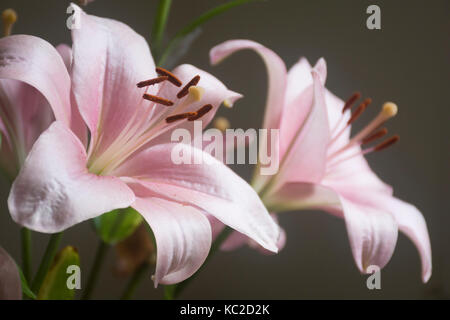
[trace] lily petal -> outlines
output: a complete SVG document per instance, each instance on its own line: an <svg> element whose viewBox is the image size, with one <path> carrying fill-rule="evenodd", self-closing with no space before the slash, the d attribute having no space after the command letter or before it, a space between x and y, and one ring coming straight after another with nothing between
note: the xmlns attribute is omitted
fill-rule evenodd
<svg viewBox="0 0 450 320"><path fill-rule="evenodd" d="M334 165L332 163L327 169L327 173L321 183L331 188L341 194L356 198L366 198L368 193L384 193L391 196L393 192L393 188L381 180L371 169L366 159L362 156L356 156L354 157L343 161L335 160L340 162ZM342 159L355 154L361 151L359 145L351 148L340 156L340 159Z"/></svg>
<svg viewBox="0 0 450 320"><path fill-rule="evenodd" d="M287 80L287 73L285 64L279 56L271 50L260 44L249 40L229 40L218 45L211 49L210 54L210 60L212 64L216 64L235 52L244 49L251 49L257 52L263 60L266 66L268 73L268 91L263 128L270 129L279 129L280 125L282 110L284 102L285 92Z"/></svg>
<svg viewBox="0 0 450 320"><path fill-rule="evenodd" d="M209 252L211 244L211 228L208 220L202 212L192 207L155 197L145 193L147 192L134 188L137 198L132 207L142 214L152 229L155 236L157 248L157 263L154 278L155 288L159 283L166 284L172 284L180 282L186 279L196 272L205 260Z"/></svg>
<svg viewBox="0 0 450 320"><path fill-rule="evenodd" d="M8 201L9 210L14 221L33 230L46 233L52 233L61 231L75 224L115 209L128 207L135 199L133 192L119 178L97 176L88 172L86 168L86 153L84 147L74 134L63 124L56 121L45 131L35 143L28 156L21 171L12 186Z"/></svg>
<svg viewBox="0 0 450 320"><path fill-rule="evenodd" d="M314 84L312 106L308 117L296 139L292 144L280 168L277 178L277 186L281 186L284 182L294 182L292 181L317 183L321 180L325 173L327 147L330 137L327 113L324 94L324 88L321 82L321 76L313 69L312 73ZM302 171L297 169L302 167Z"/></svg>
<svg viewBox="0 0 450 320"><path fill-rule="evenodd" d="M72 88L76 104L94 139L90 146L97 148L99 153L110 145L130 120L136 111L143 112L144 101L142 97L144 90L137 88L136 84L140 81L156 77L155 65L146 41L129 27L121 22L85 14L79 7L82 28L72 30L73 47L72 76ZM159 85L150 87L148 92L153 94L157 92Z"/></svg>
<svg viewBox="0 0 450 320"><path fill-rule="evenodd" d="M0 300L21 300L22 296L21 279L15 262L5 250L0 246Z"/></svg>
<svg viewBox="0 0 450 320"><path fill-rule="evenodd" d="M294 182L290 182L285 184L280 188L272 193L267 194L264 198L264 202L269 210L279 213L285 211L313 209L322 209L326 208L327 211L332 211L332 213L342 218L339 196L331 189L325 186L311 183Z"/></svg>
<svg viewBox="0 0 450 320"><path fill-rule="evenodd" d="M276 243L279 235L279 229L272 219L256 193L246 182L225 165L207 153L187 145L181 143L177 144L167 144L155 146L140 153L128 160L114 172L114 175L134 178L151 190L163 197L178 202L194 206L214 216L224 223L253 239L268 250L277 251ZM201 159L203 164L175 164L171 155L179 153L186 155L191 159Z"/></svg>
<svg viewBox="0 0 450 320"><path fill-rule="evenodd" d="M75 102L71 104L71 129L83 143L86 147L88 142L88 134L86 125ZM71 72L72 60L72 48L65 44L59 44L56 48L63 60L69 73ZM73 98L73 96L70 97Z"/></svg>
<svg viewBox="0 0 450 320"><path fill-rule="evenodd" d="M24 82L10 79L0 79L0 114L3 122L1 130L3 135L3 142L5 145L3 155L8 154L7 149L15 152L15 157L8 157L11 162L7 167L15 165L15 174L17 174L21 164L25 159L25 157L40 134L55 120L51 109L45 97L35 88Z"/></svg>
<svg viewBox="0 0 450 320"><path fill-rule="evenodd" d="M367 204L379 209L380 210L384 210L392 214L398 225L399 230L405 234L414 244L419 252L422 266L422 280L425 284L431 276L432 270L432 259L430 239L427 229L427 225L423 216L419 210L415 206L396 198L388 194L376 192L372 192L367 194L361 201L365 201Z"/></svg>
<svg viewBox="0 0 450 320"><path fill-rule="evenodd" d="M0 39L0 79L9 79L22 81L35 88L46 98L52 109L56 119L69 127L71 120L70 91L70 78L63 61L61 57L52 45L45 41L37 37L26 35L14 35L6 37Z"/></svg>
<svg viewBox="0 0 450 320"><path fill-rule="evenodd" d="M352 202L341 196L341 203L353 256L357 266L361 272L367 273L367 268L371 265L375 265L382 269L387 264L391 257L395 248L398 232L398 226L393 216L388 212L365 205Z"/></svg>

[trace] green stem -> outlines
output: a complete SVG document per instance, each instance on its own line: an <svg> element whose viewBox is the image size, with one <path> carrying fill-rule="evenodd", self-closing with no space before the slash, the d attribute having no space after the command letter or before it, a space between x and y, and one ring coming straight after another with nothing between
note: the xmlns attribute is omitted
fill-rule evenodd
<svg viewBox="0 0 450 320"><path fill-rule="evenodd" d="M170 10L172 1L170 0L160 0L156 12L154 24L152 30L151 38L152 46L152 50L159 56L162 41Z"/></svg>
<svg viewBox="0 0 450 320"><path fill-rule="evenodd" d="M25 279L29 282L31 281L31 231L24 227L22 228L21 229L21 242L22 248L21 246L22 262L22 268Z"/></svg>
<svg viewBox="0 0 450 320"><path fill-rule="evenodd" d="M90 299L94 288L98 280L98 276L105 257L107 252L110 246L101 240L100 240L99 244L93 264L90 273L88 277L87 285L85 289L81 299L86 300Z"/></svg>
<svg viewBox="0 0 450 320"><path fill-rule="evenodd" d="M203 14L179 31L169 43L162 54L159 59L156 60L158 66L162 66L172 51L184 37L209 20L218 15L227 11L232 8L249 2L255 1L257 0L234 0L225 3L208 11Z"/></svg>
<svg viewBox="0 0 450 320"><path fill-rule="evenodd" d="M165 288L165 299L168 300L176 299L182 292L185 288L199 273L202 270L212 257L218 250L224 242L230 235L234 231L230 227L226 226L223 230L217 237L213 243L212 243L210 251L205 261L196 273L189 278L182 282L177 285L167 286Z"/></svg>
<svg viewBox="0 0 450 320"><path fill-rule="evenodd" d="M32 283L31 290L36 293L38 292L46 275L57 252L63 233L59 232L51 235L45 252L38 270L36 275Z"/></svg>
<svg viewBox="0 0 450 320"><path fill-rule="evenodd" d="M126 287L120 299L123 300L127 300L131 299L140 282L142 278L147 272L149 268L149 264L148 263L144 263L133 273L132 277Z"/></svg>

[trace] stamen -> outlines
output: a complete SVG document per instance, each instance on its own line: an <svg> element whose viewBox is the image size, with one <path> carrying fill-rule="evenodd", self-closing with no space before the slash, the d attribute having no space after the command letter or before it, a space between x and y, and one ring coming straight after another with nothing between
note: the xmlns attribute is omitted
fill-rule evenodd
<svg viewBox="0 0 450 320"><path fill-rule="evenodd" d="M176 86L179 87L182 85L182 82L180 81L178 77L177 77L172 73L165 69L158 67L156 68L156 72L160 75L164 76L168 76L168 80Z"/></svg>
<svg viewBox="0 0 450 320"><path fill-rule="evenodd" d="M176 121L188 118L196 115L196 112L187 112L185 113L178 114L171 116L170 116L165 119L167 123L171 123Z"/></svg>
<svg viewBox="0 0 450 320"><path fill-rule="evenodd" d="M233 107L233 103L228 99L226 99L223 101L223 105L228 108L232 108Z"/></svg>
<svg viewBox="0 0 450 320"><path fill-rule="evenodd" d="M4 36L8 36L11 34L12 28L14 24L17 20L17 13L12 9L5 9L2 13L3 30Z"/></svg>
<svg viewBox="0 0 450 320"><path fill-rule="evenodd" d="M378 115L362 130L357 134L350 140L350 144L360 141L370 134L379 127L390 118L395 116L398 110L397 106L393 102L388 102L383 105L382 109Z"/></svg>
<svg viewBox="0 0 450 320"><path fill-rule="evenodd" d="M151 79L139 82L137 85L138 88L140 88L156 84L164 81L169 79L169 77L167 76L162 76L158 77Z"/></svg>
<svg viewBox="0 0 450 320"><path fill-rule="evenodd" d="M206 104L208 105L205 105L195 112L195 114L189 117L188 120L188 121L192 121L196 120L200 118L210 111L213 107L211 104Z"/></svg>
<svg viewBox="0 0 450 320"><path fill-rule="evenodd" d="M362 140L362 144L367 144L376 140L384 136L388 133L388 130L385 128L383 128L370 135Z"/></svg>
<svg viewBox="0 0 450 320"><path fill-rule="evenodd" d="M346 110L350 109L357 100L360 99L361 95L359 92L355 92L345 103L344 107L343 107L342 112L343 114Z"/></svg>
<svg viewBox="0 0 450 320"><path fill-rule="evenodd" d="M373 151L380 151L389 147L396 143L400 138L398 135L396 135L386 140L378 145L374 147Z"/></svg>
<svg viewBox="0 0 450 320"><path fill-rule="evenodd" d="M161 97L156 96L149 94L144 94L143 97L144 99L157 103L167 106L172 106L174 103L171 101Z"/></svg>
<svg viewBox="0 0 450 320"><path fill-rule="evenodd" d="M218 117L214 119L213 125L214 127L222 132L224 132L231 127L230 123L228 119L224 117Z"/></svg>
<svg viewBox="0 0 450 320"><path fill-rule="evenodd" d="M384 115L385 119L386 120L390 118L395 116L398 112L398 108L396 104L392 102L387 102L383 105L382 114Z"/></svg>
<svg viewBox="0 0 450 320"><path fill-rule="evenodd" d="M353 137L350 140L346 145L335 151L331 152L328 156L328 160L329 160L337 156L354 145L364 143L363 139L370 139L369 135L372 136L372 133L390 118L395 116L398 111L397 105L391 102L386 102L377 116L365 127L358 133ZM341 132L337 135L330 141L329 145L332 145L342 133L343 131L342 129ZM358 112L356 109L354 113ZM371 147L370 150L374 150Z"/></svg>
<svg viewBox="0 0 450 320"><path fill-rule="evenodd" d="M349 125L356 121L365 110L368 105L372 102L372 99L368 98L362 102L352 114L350 118L347 123L347 125Z"/></svg>
<svg viewBox="0 0 450 320"><path fill-rule="evenodd" d="M189 92L190 87L195 86L197 85L200 80L200 76L198 75L192 79L178 92L177 97L178 98L180 99L187 95Z"/></svg>
<svg viewBox="0 0 450 320"><path fill-rule="evenodd" d="M205 91L206 90L202 87L196 86L191 86L188 90L188 92L190 96L194 102L197 102L201 100Z"/></svg>

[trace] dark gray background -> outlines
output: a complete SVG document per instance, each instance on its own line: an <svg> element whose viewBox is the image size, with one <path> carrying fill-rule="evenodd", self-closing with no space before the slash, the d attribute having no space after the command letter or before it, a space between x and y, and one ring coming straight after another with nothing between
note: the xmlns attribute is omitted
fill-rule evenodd
<svg viewBox="0 0 450 320"><path fill-rule="evenodd" d="M233 10L206 24L201 35L181 62L188 62L212 72L235 90L247 96L232 109L219 112L231 120L233 127L258 128L262 120L266 88L266 75L263 63L253 52L241 52L215 68L208 65L208 50L225 39L246 38L261 42L279 54L289 67L301 56L306 56L312 64L322 55L328 63L327 87L344 99L357 89L373 98L375 107L387 100L398 102L400 113L389 125L390 131L399 133L402 141L392 149L367 157L373 168L386 182L393 185L397 196L413 203L422 211L428 223L433 253L433 276L427 285L421 284L419 259L415 247L404 236L400 236L393 258L382 272L382 290L369 291L366 287L366 277L359 274L353 262L344 222L321 212L295 212L283 214L280 219L287 232L287 246L279 255L267 257L248 249L218 254L185 292L183 298L256 298L292 299L313 298L402 298L450 298L449 249L449 209L448 205L449 115L448 91L449 87L449 1L373 1L273 0L265 2L249 4ZM11 6L17 10L20 18L13 32L40 36L55 45L62 42L70 43L70 35L65 26L67 1L59 0L32 1L16 0L1 0L0 10ZM92 14L113 18L124 22L149 39L157 1L132 0L97 0L85 9ZM81 255L84 281L98 243L90 225L83 223L65 233L63 243L77 245ZM207 9L224 2L213 0L174 1L168 27L169 36ZM1 198L0 243L20 261L19 232L6 211L7 188L4 184ZM117 298L127 280L114 278L111 272L115 254L110 253L95 294L99 298ZM379 4L382 14L382 30L372 31L365 28L366 9L369 4ZM149 275L135 297L147 299L163 297L161 288L154 290ZM33 255L36 269L47 240L47 235L36 235ZM237 167L238 172L248 178L251 168ZM378 108L370 108L363 118L367 122Z"/></svg>

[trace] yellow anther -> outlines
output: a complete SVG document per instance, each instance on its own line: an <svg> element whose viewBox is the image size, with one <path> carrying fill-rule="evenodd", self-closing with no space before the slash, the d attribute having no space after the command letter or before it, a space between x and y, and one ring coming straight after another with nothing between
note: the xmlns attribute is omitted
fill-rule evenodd
<svg viewBox="0 0 450 320"><path fill-rule="evenodd" d="M2 13L2 19L4 31L4 36L8 36L11 34L12 28L14 24L17 20L17 13L12 9L5 9Z"/></svg>
<svg viewBox="0 0 450 320"><path fill-rule="evenodd" d="M382 111L383 117L386 119L388 119L395 116L397 114L398 110L398 108L396 104L392 102L387 102L383 104Z"/></svg>
<svg viewBox="0 0 450 320"><path fill-rule="evenodd" d="M213 126L217 129L223 132L230 128L230 123L228 119L224 117L218 117L214 119Z"/></svg>
<svg viewBox="0 0 450 320"><path fill-rule="evenodd" d="M229 99L226 99L223 101L223 105L228 108L232 108L233 104Z"/></svg>
<svg viewBox="0 0 450 320"><path fill-rule="evenodd" d="M189 88L189 96L196 102L200 101L202 99L205 89L201 87L197 86L193 86Z"/></svg>

